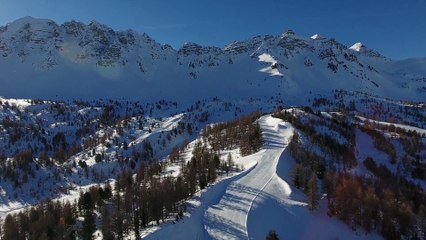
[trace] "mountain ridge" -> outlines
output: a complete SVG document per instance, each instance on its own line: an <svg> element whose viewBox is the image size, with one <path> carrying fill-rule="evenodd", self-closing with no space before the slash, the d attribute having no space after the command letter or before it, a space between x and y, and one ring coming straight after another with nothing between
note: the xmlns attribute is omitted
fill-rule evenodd
<svg viewBox="0 0 426 240"><path fill-rule="evenodd" d="M186 101L217 96L244 99L251 97L286 96L294 104L306 103L310 97L308 93L330 96L331 90L340 89L365 92L374 95L402 100L418 101L424 98L424 79L426 69L410 69L411 65L421 65L426 59L416 59L408 61L399 61L388 59L377 52L364 46L358 52L332 38L318 37L299 37L291 29L277 36L268 35L258 36L242 41L235 41L222 48L211 46L203 46L196 43L187 43L177 50L167 44L160 44L145 33L141 34L133 30L116 31L106 25L93 21L87 25L73 20L59 25L51 20L24 17L0 28L0 70L6 74L0 78L0 83L9 87L0 91L0 95L8 97L69 99L110 97L149 100L158 100L164 98L172 100ZM401 62L410 65L395 72L392 68ZM260 56L270 56L273 61L261 61ZM193 92L192 97L185 93L189 90Z"/></svg>
<svg viewBox="0 0 426 240"><path fill-rule="evenodd" d="M132 30L117 31L97 22L86 24L73 21L58 25L52 21L25 18L0 29L0 164L0 221L5 237L10 222L31 227L17 230L21 236L37 236L55 229L53 238L63 238L68 228L73 236L104 238L129 238L166 239L217 238L222 239L263 238L270 229L282 236L300 239L310 234L318 239L342 238L349 239L381 239L418 238L426 233L423 227L425 194L426 118L425 98L426 88L426 59L391 60L358 43L355 51L333 39L315 35L310 38L297 36L292 29L277 36L267 35L233 42L222 48L186 43L179 49L158 43L146 33L140 34ZM68 222L59 219L52 225L50 216L63 216L61 204L71 212ZM86 223L92 220L97 223L86 235ZM39 211L40 219L30 217Z"/></svg>

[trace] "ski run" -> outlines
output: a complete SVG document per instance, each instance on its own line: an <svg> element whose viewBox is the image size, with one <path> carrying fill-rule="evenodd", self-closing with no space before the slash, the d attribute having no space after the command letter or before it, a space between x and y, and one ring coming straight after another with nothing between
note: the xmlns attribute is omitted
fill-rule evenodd
<svg viewBox="0 0 426 240"><path fill-rule="evenodd" d="M238 159L238 162L243 164L247 170L237 175L223 180L205 190L194 199L188 202L195 207L190 215L182 221L171 224L165 224L145 232L144 239L169 239L171 235L175 239L264 239L270 230L275 230L282 239L365 239L366 235L361 232L355 232L341 222L327 216L325 202L321 201L321 210L311 213L306 206L306 197L302 192L289 184L289 177L290 169L294 161L289 154L286 148L295 130L290 124L266 114L258 120L264 134L264 146L262 150L255 154ZM369 239L382 239L377 235L368 235Z"/></svg>

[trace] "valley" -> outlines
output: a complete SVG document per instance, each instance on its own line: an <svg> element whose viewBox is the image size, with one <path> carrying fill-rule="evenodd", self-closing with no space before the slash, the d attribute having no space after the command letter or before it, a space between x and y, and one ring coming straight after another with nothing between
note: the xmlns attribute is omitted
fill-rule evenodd
<svg viewBox="0 0 426 240"><path fill-rule="evenodd" d="M95 21L86 24L75 21L58 24L50 20L26 17L0 27L0 233L4 239L201 239L261 239L274 234L286 239L424 239L426 232L426 88L426 60L422 58L401 60L390 59L360 43L348 47L334 39L318 35L303 37L290 30L276 36L266 35L233 42L221 48L188 42L178 49L157 42L146 34L132 30L118 31Z"/></svg>

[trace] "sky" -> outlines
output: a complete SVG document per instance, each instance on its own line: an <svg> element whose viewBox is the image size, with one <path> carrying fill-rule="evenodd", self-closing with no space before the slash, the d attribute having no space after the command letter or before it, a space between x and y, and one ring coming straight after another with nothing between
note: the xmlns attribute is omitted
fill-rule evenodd
<svg viewBox="0 0 426 240"><path fill-rule="evenodd" d="M116 30L122 30L133 29L139 32L145 32L158 42L171 45L175 48L180 48L184 42L193 42L203 45L210 45L222 47L236 40L244 40L259 35L271 34L278 35L289 29L294 30L297 35L308 37L317 33L326 37L332 37L349 47L356 42L360 42L390 58L400 59L416 57L426 57L426 0L264 0L173 0L169 1L153 0L0 0L0 25L4 25L24 16L51 19L60 24L66 21L75 20L87 23L93 20L107 25Z"/></svg>

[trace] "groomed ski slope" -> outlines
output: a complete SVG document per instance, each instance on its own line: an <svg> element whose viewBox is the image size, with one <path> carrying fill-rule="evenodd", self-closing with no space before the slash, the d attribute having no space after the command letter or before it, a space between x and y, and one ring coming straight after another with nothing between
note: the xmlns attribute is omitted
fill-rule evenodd
<svg viewBox="0 0 426 240"><path fill-rule="evenodd" d="M363 239L368 238L381 239L376 235L372 236L354 232L345 225L334 218L329 218L326 214L324 205L318 211L311 213L306 206L304 194L288 184L290 167L295 163L286 150L286 148L293 134L294 130L290 124L269 115L260 118L259 123L263 131L265 143L263 149L257 153L242 159L242 161L257 163L241 174L224 180L213 186L201 194L199 207L192 212L190 217L175 224L166 225L146 237L146 239L264 239L269 230L275 230L279 235L281 239Z"/></svg>

